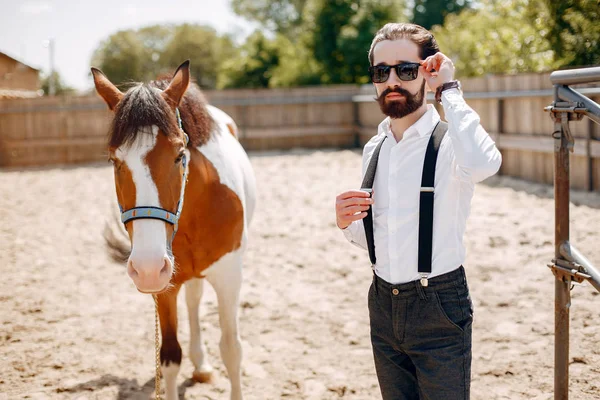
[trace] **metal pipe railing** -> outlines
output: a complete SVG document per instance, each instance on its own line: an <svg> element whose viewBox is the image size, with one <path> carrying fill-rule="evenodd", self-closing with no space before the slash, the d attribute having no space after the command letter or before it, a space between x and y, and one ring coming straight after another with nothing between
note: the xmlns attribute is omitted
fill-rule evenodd
<svg viewBox="0 0 600 400"><path fill-rule="evenodd" d="M568 87L567 85L589 83L600 80L600 67L553 72L549 78L554 85L554 102L545 110L550 111L554 124L553 138L555 143L554 149L555 239L555 258L550 266L555 276L555 347L554 400L569 400L569 315L571 307L571 297L570 293L572 281L581 282L586 279L600 292L600 272L573 246L569 242L570 168L569 151L573 151L574 139L570 131L569 120L581 120L584 115L600 125L600 106L582 94Z"/></svg>
<svg viewBox="0 0 600 400"><path fill-rule="evenodd" d="M561 99L575 103L579 103L582 109L580 113L587 116L595 122L600 124L600 105L599 105L590 99L567 86L559 86L556 88L557 92L557 96Z"/></svg>
<svg viewBox="0 0 600 400"><path fill-rule="evenodd" d="M559 252L566 260L576 264L575 266L579 266L582 271L589 276L584 279L587 279L593 287L600 292L600 271L574 246L567 242L564 242L560 247Z"/></svg>
<svg viewBox="0 0 600 400"><path fill-rule="evenodd" d="M556 71L550 74L550 81L555 85L569 85L590 83L600 81L600 67L591 67L589 68L582 68L570 70L566 70Z"/></svg>

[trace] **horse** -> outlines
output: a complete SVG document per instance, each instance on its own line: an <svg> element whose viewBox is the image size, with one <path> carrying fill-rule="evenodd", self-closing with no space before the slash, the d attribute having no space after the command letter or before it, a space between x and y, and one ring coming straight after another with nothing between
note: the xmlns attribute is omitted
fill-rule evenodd
<svg viewBox="0 0 600 400"><path fill-rule="evenodd" d="M242 258L247 245L249 228L256 202L256 181L249 158L237 138L238 130L232 118L221 110L208 104L197 86L190 83L189 60L178 67L172 78L137 84L123 94L99 69L91 68L96 90L108 106L113 116L108 139L108 155L114 169L114 182L122 220L129 239L112 245L126 262L127 272L139 292L154 295L157 303L162 341L160 351L161 372L165 382L165 398L171 400L179 398L176 383L182 359L182 350L177 338L177 298L180 288L184 284L191 333L189 355L194 366L193 379L202 382L210 381L213 370L201 337L199 309L205 279L211 284L217 295L221 337L219 347L230 381L232 400L242 400L241 377L242 349L238 325L239 294L242 282Z"/></svg>

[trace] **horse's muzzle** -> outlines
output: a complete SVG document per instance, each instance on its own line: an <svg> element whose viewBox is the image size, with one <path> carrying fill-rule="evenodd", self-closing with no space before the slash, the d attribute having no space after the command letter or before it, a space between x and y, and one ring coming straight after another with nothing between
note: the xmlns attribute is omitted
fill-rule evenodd
<svg viewBox="0 0 600 400"><path fill-rule="evenodd" d="M145 293L155 293L162 292L169 284L173 271L173 264L169 257L164 256L162 259L148 260L141 260L130 257L127 264L127 270L128 274L133 281L139 291Z"/></svg>

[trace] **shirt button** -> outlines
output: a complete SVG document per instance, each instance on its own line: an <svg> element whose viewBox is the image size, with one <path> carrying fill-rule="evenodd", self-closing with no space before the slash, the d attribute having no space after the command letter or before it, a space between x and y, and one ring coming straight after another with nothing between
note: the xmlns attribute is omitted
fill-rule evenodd
<svg viewBox="0 0 600 400"><path fill-rule="evenodd" d="M394 295L398 295L399 294L399 290L395 288L392 290L392 294Z"/></svg>

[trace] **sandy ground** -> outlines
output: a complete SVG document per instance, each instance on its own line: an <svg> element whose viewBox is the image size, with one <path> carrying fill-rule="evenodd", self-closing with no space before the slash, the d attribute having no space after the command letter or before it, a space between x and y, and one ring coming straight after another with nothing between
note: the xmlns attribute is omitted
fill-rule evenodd
<svg viewBox="0 0 600 400"><path fill-rule="evenodd" d="M137 292L122 266L107 259L101 236L105 220L110 217L113 198L112 170L105 164L79 167L0 172L0 399L148 399L153 395L154 363L154 320L152 299ZM244 388L246 399L378 399L378 390L370 349L366 296L371 276L366 254L348 243L334 225L333 203L336 193L359 185L360 153L349 151L252 154L252 160L260 186L260 202L251 231L251 242L246 260L241 313L241 328L244 350ZM466 266L475 308L472 399L551 399L553 387L553 317L554 279L546 264L553 257L553 211L552 188L503 178L493 179L477 187L465 241L468 251ZM571 331L571 399L600 399L600 297L590 285L573 288ZM201 309L204 335L216 373L212 384L197 384L191 381L192 364L187 357L188 336L187 314L182 295L179 304L180 320L179 335L185 353L179 380L180 397L188 399L228 399L228 382L218 352L219 329L214 291L207 289ZM572 240L596 265L600 265L600 194L576 193L572 209Z"/></svg>

